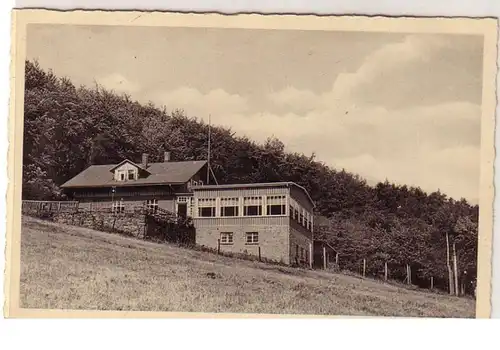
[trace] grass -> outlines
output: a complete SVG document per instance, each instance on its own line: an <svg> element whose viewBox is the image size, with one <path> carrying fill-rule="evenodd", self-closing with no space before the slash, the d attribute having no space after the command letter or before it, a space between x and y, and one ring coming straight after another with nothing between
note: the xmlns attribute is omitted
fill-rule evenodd
<svg viewBox="0 0 500 350"><path fill-rule="evenodd" d="M57 224L23 216L21 244L21 308L148 311L205 312L378 316L474 317L475 305L474 300L409 289L372 280L339 274L269 265L257 262L232 259L209 253L149 242L88 229Z"/></svg>

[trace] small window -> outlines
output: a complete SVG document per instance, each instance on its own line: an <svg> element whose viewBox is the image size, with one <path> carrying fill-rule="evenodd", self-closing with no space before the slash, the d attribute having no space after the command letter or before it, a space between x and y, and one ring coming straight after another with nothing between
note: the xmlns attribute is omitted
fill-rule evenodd
<svg viewBox="0 0 500 350"><path fill-rule="evenodd" d="M114 201L112 204L112 209L113 213L123 213L125 210L125 206L123 202L123 199L122 199L118 201Z"/></svg>
<svg viewBox="0 0 500 350"><path fill-rule="evenodd" d="M125 174L124 173L120 173L119 176L120 176L120 180L123 181L125 180Z"/></svg>
<svg viewBox="0 0 500 350"><path fill-rule="evenodd" d="M135 171L133 170L128 170L128 180L135 180Z"/></svg>
<svg viewBox="0 0 500 350"><path fill-rule="evenodd" d="M246 235L246 244L257 244L259 243L259 239L258 234L257 232L247 232Z"/></svg>
<svg viewBox="0 0 500 350"><path fill-rule="evenodd" d="M146 202L148 212L151 212L156 213L158 210L158 203L157 199L150 199L152 200L147 200L147 204Z"/></svg>
<svg viewBox="0 0 500 350"><path fill-rule="evenodd" d="M220 238L220 242L221 244L225 244L230 245L228 244L233 244L233 233L229 232L222 232Z"/></svg>

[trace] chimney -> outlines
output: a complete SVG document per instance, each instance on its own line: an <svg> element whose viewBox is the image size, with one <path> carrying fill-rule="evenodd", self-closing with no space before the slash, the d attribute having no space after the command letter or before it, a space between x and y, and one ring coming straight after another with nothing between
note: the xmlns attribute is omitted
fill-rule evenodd
<svg viewBox="0 0 500 350"><path fill-rule="evenodd" d="M142 156L142 166L143 168L147 168L148 164L148 155L147 153L143 153Z"/></svg>
<svg viewBox="0 0 500 350"><path fill-rule="evenodd" d="M169 162L170 160L171 152L164 152L164 162Z"/></svg>

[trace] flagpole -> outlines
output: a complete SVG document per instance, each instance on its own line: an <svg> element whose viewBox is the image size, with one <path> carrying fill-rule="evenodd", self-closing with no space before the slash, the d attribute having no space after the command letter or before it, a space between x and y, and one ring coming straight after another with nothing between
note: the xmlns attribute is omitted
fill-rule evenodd
<svg viewBox="0 0 500 350"><path fill-rule="evenodd" d="M211 116L209 113L208 120L208 148L207 167L207 185L209 184L210 178L210 165L211 139Z"/></svg>

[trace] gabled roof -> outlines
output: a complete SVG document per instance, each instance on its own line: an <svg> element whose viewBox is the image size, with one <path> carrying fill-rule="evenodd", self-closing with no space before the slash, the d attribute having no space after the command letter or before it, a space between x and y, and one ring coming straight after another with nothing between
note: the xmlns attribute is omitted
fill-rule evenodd
<svg viewBox="0 0 500 350"><path fill-rule="evenodd" d="M127 159L126 159L112 167L109 171L112 172L114 172L115 169L126 163L128 163L138 168L139 169L148 173L150 173L150 171L149 171L141 165L138 164Z"/></svg>
<svg viewBox="0 0 500 350"><path fill-rule="evenodd" d="M269 183L258 183L236 184L212 185L193 186L192 189L195 191L206 190L239 189L259 188L286 187L295 187L302 191L306 196L308 200L309 200L313 207L315 207L315 204L308 192L303 186L301 186L294 182L271 182Z"/></svg>
<svg viewBox="0 0 500 350"><path fill-rule="evenodd" d="M154 185L167 185L182 184L186 183L206 165L207 161L185 161L181 162L150 163L146 170L150 174L146 177L131 181L116 181L111 171L116 168L117 164L101 165L92 165L62 185L61 188L83 188L121 186Z"/></svg>

